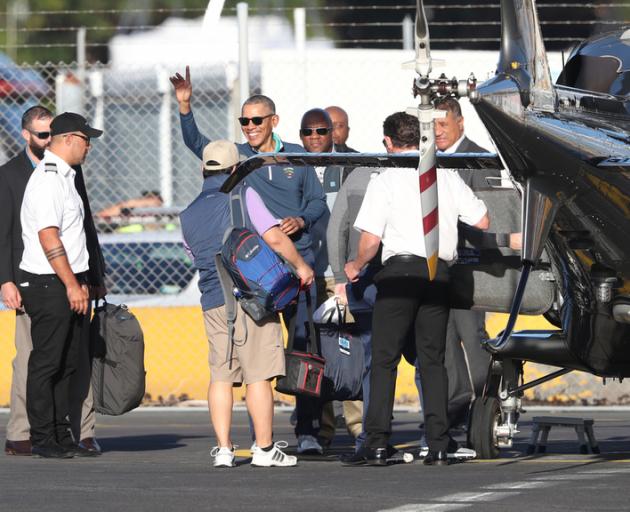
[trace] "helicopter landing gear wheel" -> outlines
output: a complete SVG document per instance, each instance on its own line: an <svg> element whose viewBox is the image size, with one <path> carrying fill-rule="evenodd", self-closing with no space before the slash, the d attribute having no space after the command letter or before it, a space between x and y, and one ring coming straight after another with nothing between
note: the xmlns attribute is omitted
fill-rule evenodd
<svg viewBox="0 0 630 512"><path fill-rule="evenodd" d="M497 429L502 423L502 416L499 399L495 397L488 397L486 398L476 398L472 404L470 416L470 423L468 433L468 443L470 448L474 449L477 453L477 457L481 459L493 459L499 457L499 444L497 434Z"/></svg>

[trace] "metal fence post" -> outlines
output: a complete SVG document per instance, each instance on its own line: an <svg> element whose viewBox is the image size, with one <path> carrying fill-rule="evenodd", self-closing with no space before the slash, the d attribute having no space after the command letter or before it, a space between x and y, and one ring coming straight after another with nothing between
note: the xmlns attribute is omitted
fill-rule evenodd
<svg viewBox="0 0 630 512"><path fill-rule="evenodd" d="M302 100L303 105L309 104L309 89L308 74L306 62L306 13L305 8L294 8L294 32L297 68L292 72L297 81L305 85L301 88Z"/></svg>
<svg viewBox="0 0 630 512"><path fill-rule="evenodd" d="M250 95L249 57L248 36L248 4L245 2L238 2L237 7L238 30L239 36L239 107ZM244 137L241 132L241 141L244 141Z"/></svg>
<svg viewBox="0 0 630 512"><path fill-rule="evenodd" d="M93 119L91 120L91 124L96 128L104 130L105 121L104 108L104 88L103 71L97 69L90 72L89 74L90 94L95 102L94 107ZM108 136L104 132L103 137Z"/></svg>
<svg viewBox="0 0 630 512"><path fill-rule="evenodd" d="M80 27L77 32L77 77L79 82L80 92L80 109L79 113L84 114L85 96L86 74L86 27Z"/></svg>
<svg viewBox="0 0 630 512"><path fill-rule="evenodd" d="M305 49L306 37L306 13L305 8L302 7L294 9L294 24L295 40L296 52L303 53Z"/></svg>
<svg viewBox="0 0 630 512"><path fill-rule="evenodd" d="M402 24L403 46L403 50L413 50L414 34L414 23L410 15L406 15L403 20Z"/></svg>
<svg viewBox="0 0 630 512"><path fill-rule="evenodd" d="M159 134L160 192L165 206L172 206L173 196L172 157L172 147L171 94L171 90L168 71L159 66L157 73L158 90L161 96L160 112L159 117Z"/></svg>

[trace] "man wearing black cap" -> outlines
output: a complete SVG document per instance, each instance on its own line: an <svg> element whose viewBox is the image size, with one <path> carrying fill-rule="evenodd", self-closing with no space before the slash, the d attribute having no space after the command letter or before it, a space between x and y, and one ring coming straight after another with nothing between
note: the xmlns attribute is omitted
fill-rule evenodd
<svg viewBox="0 0 630 512"><path fill-rule="evenodd" d="M27 413L31 429L32 455L50 458L69 458L75 456L89 456L97 453L76 445L71 433L69 421L69 380L77 368L81 340L87 339L81 334L89 327L87 274L89 262L84 225L84 205L75 185L75 171L71 168L84 162L90 147L90 139L101 136L102 131L92 128L82 116L72 113L63 113L51 122L51 143L27 184L21 210L22 237L24 244L18 286L26 312L30 315L33 347L29 360L27 378Z"/></svg>
<svg viewBox="0 0 630 512"><path fill-rule="evenodd" d="M26 143L26 147L0 168L0 202L3 206L4 215L0 217L0 271L1 296L5 306L16 311L15 332L15 342L16 354L12 364L13 373L11 382L10 411L6 429L5 454L10 455L31 456L30 428L26 410L26 387L28 360L32 349L30 316L23 309L21 296L17 286L19 279L19 266L23 251L22 232L20 213L24 192L29 179L50 143L50 125L54 116L48 109L39 105L27 109L22 116L22 136ZM96 452L100 451L95 435L95 414L90 382L91 365L88 343L83 343L79 366L71 381L70 416L74 436L83 446ZM76 165L75 186L83 201L85 213L84 226L90 258L88 282L92 298L101 298L105 295L104 276L104 260L99 244L81 167Z"/></svg>

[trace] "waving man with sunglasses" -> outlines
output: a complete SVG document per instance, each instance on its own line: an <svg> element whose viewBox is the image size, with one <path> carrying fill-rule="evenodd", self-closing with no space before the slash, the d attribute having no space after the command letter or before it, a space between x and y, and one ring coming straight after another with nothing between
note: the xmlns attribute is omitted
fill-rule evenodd
<svg viewBox="0 0 630 512"><path fill-rule="evenodd" d="M323 189L312 166L292 167L267 166L250 173L246 180L247 184L259 194L268 210L280 221L279 226L282 232L289 236L307 265L313 268L315 261L311 228L328 210ZM266 152L306 152L302 146L282 141L274 131L279 121L274 102L268 96L254 95L245 101L238 119L247 142L237 145L240 156L247 157ZM178 73L170 79L174 87L179 109L183 138L186 146L200 158L209 139L199 132L191 110L192 87L188 65L184 77ZM299 350L306 347L306 333L304 327L307 318L305 300L305 294L300 294L300 304L284 309L283 316L286 323L296 315L294 347ZM307 414L305 431L297 430L299 454L317 444L308 442L303 446L300 441L315 439L309 433L319 428L317 415ZM314 304L316 300L316 290L313 285L309 291Z"/></svg>
<svg viewBox="0 0 630 512"><path fill-rule="evenodd" d="M309 228L326 212L326 204L323 190L312 167L288 167L270 166L258 170L248 176L247 181L250 186L259 193L270 212L280 220L280 229L291 238L306 261L312 266L313 258ZM244 157L249 157L257 153L272 152L305 152L301 145L284 142L273 131L279 121L274 102L265 95L254 95L247 99L242 106L241 115L238 119L247 142L237 145L240 154ZM211 140L199 132L191 109L192 87L188 65L184 77L178 73L171 77L179 107L183 139L187 147L201 159L204 146Z"/></svg>

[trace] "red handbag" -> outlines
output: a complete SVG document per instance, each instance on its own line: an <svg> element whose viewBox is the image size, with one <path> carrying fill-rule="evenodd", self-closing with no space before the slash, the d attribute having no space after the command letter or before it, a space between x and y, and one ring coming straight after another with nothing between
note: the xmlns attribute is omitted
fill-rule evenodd
<svg viewBox="0 0 630 512"><path fill-rule="evenodd" d="M313 321L311 298L307 289L306 296L308 315L309 334L306 352L294 350L293 346L297 314L295 314L291 320L289 328L289 338L285 354L285 376L278 378L276 382L276 390L281 393L292 395L303 395L315 397L320 397L321 395L324 376L325 360L319 353L315 328Z"/></svg>

